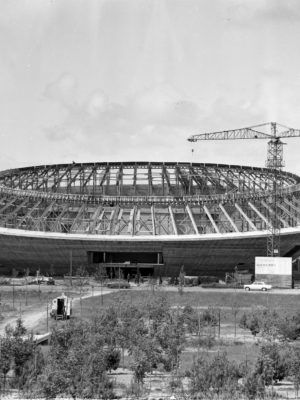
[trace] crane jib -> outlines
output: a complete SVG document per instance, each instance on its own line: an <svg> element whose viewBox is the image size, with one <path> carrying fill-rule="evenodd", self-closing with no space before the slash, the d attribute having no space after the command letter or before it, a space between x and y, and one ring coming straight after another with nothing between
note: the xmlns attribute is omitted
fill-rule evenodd
<svg viewBox="0 0 300 400"><path fill-rule="evenodd" d="M278 202L283 190L281 175L281 171L284 165L283 158L283 147L284 143L280 140L281 138L300 137L300 130L287 127L275 122L270 122L268 123L237 129L192 135L187 139L191 142L196 142L202 140L226 140L249 139L269 139L266 164L269 170L275 174L272 195L274 214L271 216L272 220L270 225L269 234L267 242L267 256L280 256L280 218L278 210Z"/></svg>

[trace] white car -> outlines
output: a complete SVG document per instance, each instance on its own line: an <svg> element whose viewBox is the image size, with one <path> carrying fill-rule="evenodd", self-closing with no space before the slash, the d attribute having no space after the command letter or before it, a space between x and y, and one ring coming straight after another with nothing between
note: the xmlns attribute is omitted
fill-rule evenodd
<svg viewBox="0 0 300 400"><path fill-rule="evenodd" d="M265 291L270 290L272 289L272 285L267 284L264 282L260 281L256 281L251 284L248 284L244 285L244 289L247 291L254 290L260 290Z"/></svg>

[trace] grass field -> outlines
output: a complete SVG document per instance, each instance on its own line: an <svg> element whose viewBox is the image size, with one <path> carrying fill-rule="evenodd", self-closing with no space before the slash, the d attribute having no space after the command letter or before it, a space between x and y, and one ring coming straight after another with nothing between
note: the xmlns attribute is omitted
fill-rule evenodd
<svg viewBox="0 0 300 400"><path fill-rule="evenodd" d="M108 307L113 304L118 306L121 314L123 308L127 304L133 303L146 304L150 299L156 296L165 296L173 307L183 307L187 304L197 308L200 314L205 309L210 307L220 309L220 333L216 327L211 333L215 338L212 345L209 350L203 344L197 345L198 337L193 337L188 339L185 349L181 356L181 369L184 370L189 367L197 355L202 354L212 356L217 352L227 352L229 360L234 360L238 363L245 362L254 363L257 357L258 349L255 339L250 332L242 329L238 326L240 318L245 310L255 307L270 307L283 310L288 313L295 312L299 309L300 301L300 296L285 294L275 294L247 292L240 291L234 292L203 291L195 292L185 292L181 295L176 291L127 290L119 291L117 290L112 293L106 295L102 297L91 297L83 300L74 310L73 317L89 320L97 311L103 307ZM125 367L128 367L130 360L125 357Z"/></svg>
<svg viewBox="0 0 300 400"><path fill-rule="evenodd" d="M209 330L202 329L199 334L187 335L185 346L181 355L178 372L183 373L190 368L193 362L199 356L212 357L218 353L226 352L229 360L234 361L238 364L245 363L250 366L256 362L259 350L257 339L252 336L250 332L240 328L238 324L243 313L253 307L266 307L281 310L287 314L298 312L300 304L300 293L277 293L245 292L241 290L231 291L209 290L201 289L189 291L186 287L180 295L176 287L157 288L149 287L120 290L116 289L99 297L100 287L94 289L98 295L93 295L91 286L82 290L61 285L53 287L35 287L5 287L1 292L1 301L2 307L12 305L13 295L15 299L15 314L18 314L18 304L20 303L23 310L27 310L27 314L45 308L47 301L59 295L64 291L68 295L77 299L73 304L73 319L82 320L91 320L97 311L115 304L120 312L129 304L136 304L145 305L145 315L147 312L146 303L158 296L164 296L173 307L182 307L189 305L196 308L199 315L207 308L216 309L220 318L220 329L217 325ZM125 353L120 365L130 371L132 360L130 356ZM44 332L46 327L45 314L43 310L43 318L35 327L35 332ZM49 320L49 330L53 325L62 326L69 321L61 321ZM43 351L47 353L49 346L44 346ZM84 298L87 293L92 297ZM132 376L129 374L128 385ZM3 312L3 316L11 314Z"/></svg>
<svg viewBox="0 0 300 400"><path fill-rule="evenodd" d="M115 291L102 297L100 296L87 298L82 300L81 306L74 310L74 315L78 317L89 318L91 309L94 311L102 307L107 307L111 304L120 303L120 306L125 303L143 303L152 298L159 295L165 295L171 305L182 307L189 305L200 309L209 307L216 308L221 308L223 316L233 314L236 309L240 313L241 312L252 307L264 307L284 310L288 313L297 312L300 308L300 295L290 294L282 294L263 292L249 292L239 291L233 292L207 291L203 290L196 292L183 291L182 295L178 291L150 290L135 290L132 289L128 290Z"/></svg>
<svg viewBox="0 0 300 400"><path fill-rule="evenodd" d="M103 296L91 297L83 300L74 310L73 317L85 320L89 320L103 307L108 307L114 304L121 312L127 304L145 304L156 296L165 296L170 304L174 307L183 307L187 304L197 308L200 313L209 307L220 309L220 332L217 326L209 332L202 331L200 339L197 335L187 337L186 345L180 359L180 369L181 373L190 368L194 360L200 355L204 355L207 357L212 357L217 353L227 352L229 360L234 361L238 364L243 362L248 364L249 366L255 362L258 352L258 347L255 339L250 332L242 329L238 326L239 320L243 312L253 306L270 306L270 295L263 293L251 293L239 292L235 293L205 292L185 292L181 295L176 291L127 290L115 291ZM279 308L296 310L297 306L294 301L299 302L298 296L292 295L282 295L272 294L272 306ZM130 357L125 356L123 366L128 369L132 361ZM212 336L212 342L208 347L206 344L207 334ZM145 307L145 313L148 311Z"/></svg>

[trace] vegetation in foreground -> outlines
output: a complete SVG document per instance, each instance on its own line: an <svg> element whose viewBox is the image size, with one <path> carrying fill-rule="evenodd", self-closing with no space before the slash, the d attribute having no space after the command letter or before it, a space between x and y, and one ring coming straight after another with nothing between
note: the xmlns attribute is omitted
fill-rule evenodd
<svg viewBox="0 0 300 400"><path fill-rule="evenodd" d="M31 335L28 335L20 319L15 328L7 327L5 334L1 339L1 388L2 392L11 387L19 389L23 395L29 398L38 397L54 398L58 396L68 396L74 398L91 398L112 399L122 395L128 398L140 398L145 392L145 378L156 371L169 376L169 393L175 393L183 399L206 399L210 398L235 399L244 398L248 399L265 398L269 396L276 382L288 377L293 381L296 394L298 392L300 380L300 348L297 344L298 335L274 335L274 331L271 327L276 319L270 311L260 312L258 320L259 332L263 339L258 345L257 356L253 360L233 361L226 352L220 350L220 343L212 333L218 325L218 312L213 307L200 311L191 306L175 307L164 294L156 293L156 295L145 297L137 303L118 299L107 307L91 313L88 320L73 320L56 325L52 331L52 339L48 352L42 352L40 347L36 346ZM125 366L132 371L133 380L121 392L112 378L111 371L121 366ZM187 365L183 365L184 350L192 345L197 348L192 361ZM255 317L254 309L243 315L240 322L244 329L251 329L252 325L247 323ZM285 325L291 325L289 332L297 325L297 316L285 319ZM218 348L219 351L207 351Z"/></svg>

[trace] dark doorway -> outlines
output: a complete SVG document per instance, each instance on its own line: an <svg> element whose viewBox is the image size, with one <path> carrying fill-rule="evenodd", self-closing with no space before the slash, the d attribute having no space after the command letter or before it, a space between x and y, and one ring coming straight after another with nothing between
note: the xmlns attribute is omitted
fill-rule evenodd
<svg viewBox="0 0 300 400"><path fill-rule="evenodd" d="M125 263L127 262L131 264L158 264L158 263L162 264L163 260L162 253L154 252L89 252L88 257L89 261L93 264L106 263Z"/></svg>

